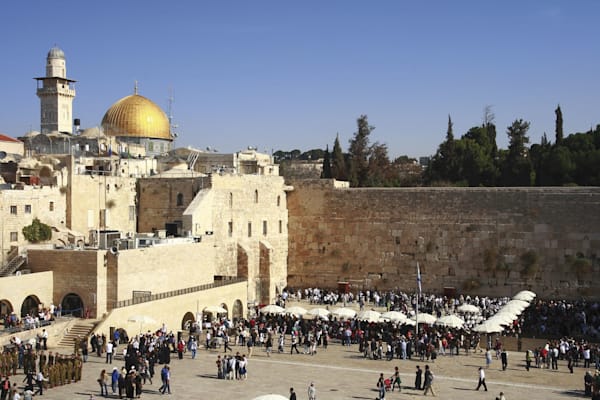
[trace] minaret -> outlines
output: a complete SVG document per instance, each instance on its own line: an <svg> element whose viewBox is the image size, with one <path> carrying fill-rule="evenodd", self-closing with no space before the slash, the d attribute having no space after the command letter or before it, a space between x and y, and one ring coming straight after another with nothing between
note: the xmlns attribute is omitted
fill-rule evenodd
<svg viewBox="0 0 600 400"><path fill-rule="evenodd" d="M37 95L40 99L41 107L41 133L49 133L56 131L72 134L73 130L72 105L76 93L74 87L75 80L68 79L66 76L66 64L64 52L59 47L53 47L48 53L46 67L46 76L33 78L37 80Z"/></svg>

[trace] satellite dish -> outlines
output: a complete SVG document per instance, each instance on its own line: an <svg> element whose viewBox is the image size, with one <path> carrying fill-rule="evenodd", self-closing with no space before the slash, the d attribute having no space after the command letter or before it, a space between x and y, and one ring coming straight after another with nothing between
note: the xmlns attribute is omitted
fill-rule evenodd
<svg viewBox="0 0 600 400"><path fill-rule="evenodd" d="M110 248L110 250L111 254L116 255L118 255L119 251L118 252L118 247L114 246Z"/></svg>
<svg viewBox="0 0 600 400"><path fill-rule="evenodd" d="M4 151L0 151L0 160L5 158L7 157L7 153Z"/></svg>

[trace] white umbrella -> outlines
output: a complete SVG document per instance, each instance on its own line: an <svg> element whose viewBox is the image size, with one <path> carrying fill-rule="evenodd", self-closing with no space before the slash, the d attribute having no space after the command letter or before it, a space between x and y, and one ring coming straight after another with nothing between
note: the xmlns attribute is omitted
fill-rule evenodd
<svg viewBox="0 0 600 400"><path fill-rule="evenodd" d="M404 313L397 311L390 311L383 313L381 316L395 322L402 322L407 319L407 317Z"/></svg>
<svg viewBox="0 0 600 400"><path fill-rule="evenodd" d="M508 312L499 312L489 319L486 321L490 321L493 323L501 325L506 325L510 324L515 320L517 316L515 314Z"/></svg>
<svg viewBox="0 0 600 400"><path fill-rule="evenodd" d="M536 296L535 294L531 292L522 291L513 296L514 301L515 300L521 300L529 302L531 302Z"/></svg>
<svg viewBox="0 0 600 400"><path fill-rule="evenodd" d="M151 324L155 325L158 323L154 319L148 316L144 315L132 315L126 320L129 322L135 323L139 323L140 325L140 334L142 331L142 326L145 324Z"/></svg>
<svg viewBox="0 0 600 400"><path fill-rule="evenodd" d="M327 317L330 313L330 311L324 308L314 308L308 311L307 311L305 315L307 315L315 317Z"/></svg>
<svg viewBox="0 0 600 400"><path fill-rule="evenodd" d="M271 304L263 307L259 310L260 313L265 314L279 314L285 312L285 309L279 306Z"/></svg>
<svg viewBox="0 0 600 400"><path fill-rule="evenodd" d="M374 322L378 322L381 315L380 313L372 310L362 310L364 311L360 311L357 315L357 319L362 320L360 321Z"/></svg>
<svg viewBox="0 0 600 400"><path fill-rule="evenodd" d="M479 307L475 306L476 305L466 304L467 303L463 304L457 308L458 311L464 313L479 313L480 311Z"/></svg>
<svg viewBox="0 0 600 400"><path fill-rule="evenodd" d="M254 398L251 400L288 400L288 397L286 397L276 394L268 394L266 395L262 395Z"/></svg>
<svg viewBox="0 0 600 400"><path fill-rule="evenodd" d="M416 321L412 319L408 318L401 323L404 325L414 326L416 325Z"/></svg>
<svg viewBox="0 0 600 400"><path fill-rule="evenodd" d="M472 330L476 332L485 333L492 333L501 332L505 329L500 325L495 323L492 321L488 320L483 323L474 327Z"/></svg>
<svg viewBox="0 0 600 400"><path fill-rule="evenodd" d="M447 315L436 320L435 324L438 325L445 326L453 328L460 328L465 324L464 320L460 318L455 315Z"/></svg>
<svg viewBox="0 0 600 400"><path fill-rule="evenodd" d="M209 307L205 307L203 311L215 314L227 314L228 312L226 309L220 306L207 306Z"/></svg>
<svg viewBox="0 0 600 400"><path fill-rule="evenodd" d="M332 311L332 314L337 316L341 318L354 318L356 315L356 311L350 308L344 307L342 307Z"/></svg>
<svg viewBox="0 0 600 400"><path fill-rule="evenodd" d="M308 311L304 308L299 306L293 306L285 309L285 313L288 314L300 316L306 313Z"/></svg>
<svg viewBox="0 0 600 400"><path fill-rule="evenodd" d="M422 323L431 324L435 323L437 319L436 317L430 314L426 313L418 313L418 314L415 319L418 323Z"/></svg>

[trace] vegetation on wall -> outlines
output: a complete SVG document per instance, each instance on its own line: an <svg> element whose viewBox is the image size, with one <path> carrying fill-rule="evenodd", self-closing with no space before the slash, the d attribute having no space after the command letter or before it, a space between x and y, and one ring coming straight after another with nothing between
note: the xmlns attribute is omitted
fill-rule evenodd
<svg viewBox="0 0 600 400"><path fill-rule="evenodd" d="M475 290L481 287L481 282L478 280L474 278L470 278L466 280L465 280L462 285L463 290L468 291L466 292L470 291Z"/></svg>
<svg viewBox="0 0 600 400"><path fill-rule="evenodd" d="M533 250L530 250L523 253L520 257L522 267L521 274L524 277L531 277L535 276L539 268L538 262L539 258L537 253Z"/></svg>
<svg viewBox="0 0 600 400"><path fill-rule="evenodd" d="M49 240L52 238L52 230L50 226L43 223L36 217L32 222L32 224L23 228L22 232L26 240L32 243L37 243Z"/></svg>
<svg viewBox="0 0 600 400"><path fill-rule="evenodd" d="M576 274L577 278L581 280L585 276L592 272L592 261L581 254L576 255L578 256L566 256L566 264L570 267L570 271Z"/></svg>

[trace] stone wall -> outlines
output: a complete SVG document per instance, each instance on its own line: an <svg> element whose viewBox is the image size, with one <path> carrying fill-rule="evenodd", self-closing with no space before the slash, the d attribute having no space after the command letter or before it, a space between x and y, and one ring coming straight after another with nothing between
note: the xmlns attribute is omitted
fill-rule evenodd
<svg viewBox="0 0 600 400"><path fill-rule="evenodd" d="M495 295L510 295L523 288L529 288L543 295L576 298L587 296L597 297L600 282L598 278L600 247L600 188L385 188L353 189L335 188L331 180L293 181L294 189L288 196L289 236L288 284L292 287L336 287L337 281L350 281L354 287L416 290L416 262L420 265L424 291L440 292L446 287L456 288L459 292Z"/></svg>

